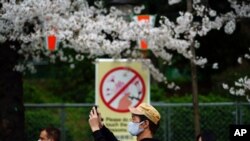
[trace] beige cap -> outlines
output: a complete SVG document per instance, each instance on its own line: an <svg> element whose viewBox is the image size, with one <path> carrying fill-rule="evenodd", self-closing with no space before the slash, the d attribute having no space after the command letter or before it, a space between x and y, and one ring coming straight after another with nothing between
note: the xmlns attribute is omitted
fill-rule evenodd
<svg viewBox="0 0 250 141"><path fill-rule="evenodd" d="M146 103L141 103L140 105L135 108L133 107L129 107L130 112L134 114L140 115L144 115L154 123L157 125L160 119L160 113L152 106Z"/></svg>

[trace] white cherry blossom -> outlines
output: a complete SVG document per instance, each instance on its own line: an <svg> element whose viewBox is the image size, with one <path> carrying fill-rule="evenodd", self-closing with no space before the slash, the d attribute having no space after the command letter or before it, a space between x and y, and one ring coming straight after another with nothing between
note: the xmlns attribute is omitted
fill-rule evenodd
<svg viewBox="0 0 250 141"><path fill-rule="evenodd" d="M28 0L20 1L12 0L8 2L2 0L2 7L0 13L0 42L12 41L18 41L20 44L20 49L16 51L25 58L13 69L23 72L27 69L35 73L35 68L33 64L41 61L48 60L55 63L57 59L63 62L71 63L70 67L74 68L74 61L81 61L85 58L97 58L106 55L112 58L120 58L125 57L129 59L142 59L143 55L138 50L138 44L132 47L131 44L136 42L140 39L145 39L149 40L149 49L156 57L160 58L167 64L171 64L174 54L169 52L177 53L190 60L191 59L197 65L203 67L207 63L207 59L201 56L197 57L193 56L190 50L190 46L194 43L196 48L200 46L198 41L194 41L197 36L205 36L210 31L214 29L220 30L224 25L225 32L229 34L233 33L236 27L236 17L250 17L249 13L249 5L243 4L240 5L231 0L231 6L235 9L236 13L230 12L218 15L213 9L209 9L200 4L199 0L194 1L193 9L193 13L187 12L180 12L180 16L174 21L170 21L167 17L161 16L158 27L149 26L145 23L139 23L133 20L128 20L128 14L114 7L108 9L104 8L100 2L96 2L96 6L88 6L87 2L78 0L71 2L71 0L44 0L40 1L36 0ZM157 81L167 83L167 78L150 62L143 62L149 69L152 75ZM49 34L54 34L58 39L57 49L53 52L47 50L45 43L45 39ZM134 8L134 13L139 14L145 7L142 6ZM245 92L242 90L232 90L232 92L241 95ZM65 49L76 52L72 54L64 54ZM194 21L194 16L202 18L202 21ZM244 88L248 88L249 83L245 83ZM250 55L245 55L246 59ZM12 47L14 50L18 47ZM179 2L177 0L171 2ZM175 89L179 89L176 85ZM173 86L172 83L168 86Z"/></svg>

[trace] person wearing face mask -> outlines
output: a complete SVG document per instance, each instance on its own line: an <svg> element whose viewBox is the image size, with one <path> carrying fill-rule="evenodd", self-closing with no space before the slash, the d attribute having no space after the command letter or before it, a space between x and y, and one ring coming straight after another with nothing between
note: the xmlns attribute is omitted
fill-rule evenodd
<svg viewBox="0 0 250 141"><path fill-rule="evenodd" d="M39 140L37 141L60 141L60 130L56 128L52 127L46 127L48 128L44 128L40 130Z"/></svg>
<svg viewBox="0 0 250 141"><path fill-rule="evenodd" d="M159 112L152 106L148 104L144 103L143 103L136 107L137 108L130 107L129 110L131 113L132 119L128 124L128 131L132 136L136 136L137 137L137 141L157 141L159 140L153 138L154 133L155 133L159 126L160 116ZM89 124L93 133L94 140L97 141L118 141L118 140L114 135L102 122L101 117L101 113L98 111L93 107L90 113L89 118Z"/></svg>
<svg viewBox="0 0 250 141"><path fill-rule="evenodd" d="M154 135L156 131L159 127L160 117L161 119L160 113L152 106L148 104L144 103L143 103L138 106L139 107L133 108L135 107L130 107L129 109L132 115L132 121L128 123L128 132L132 135L137 137L137 141L158 141L158 140L153 138Z"/></svg>

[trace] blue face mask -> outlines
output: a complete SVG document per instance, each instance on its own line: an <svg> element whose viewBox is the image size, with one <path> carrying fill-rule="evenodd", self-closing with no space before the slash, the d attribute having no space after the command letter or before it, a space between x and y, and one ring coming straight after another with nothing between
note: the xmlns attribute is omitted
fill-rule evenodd
<svg viewBox="0 0 250 141"><path fill-rule="evenodd" d="M145 130L143 128L139 128L139 127L143 122L143 121L139 123L131 122L128 123L128 131L132 136L136 136L142 132L143 131Z"/></svg>

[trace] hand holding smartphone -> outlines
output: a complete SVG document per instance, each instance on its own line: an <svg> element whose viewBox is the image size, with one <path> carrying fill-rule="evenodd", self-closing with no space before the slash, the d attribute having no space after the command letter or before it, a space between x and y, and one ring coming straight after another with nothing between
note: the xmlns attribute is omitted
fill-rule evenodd
<svg viewBox="0 0 250 141"><path fill-rule="evenodd" d="M98 107L97 105L94 105L94 107L97 113L97 116L99 116ZM101 116L101 121L103 121L103 118Z"/></svg>
<svg viewBox="0 0 250 141"><path fill-rule="evenodd" d="M97 105L94 105L94 107L98 116L99 116L99 114L97 108L98 108Z"/></svg>

